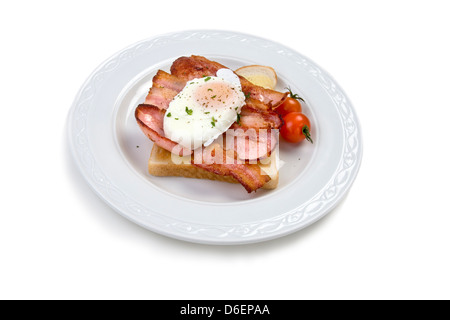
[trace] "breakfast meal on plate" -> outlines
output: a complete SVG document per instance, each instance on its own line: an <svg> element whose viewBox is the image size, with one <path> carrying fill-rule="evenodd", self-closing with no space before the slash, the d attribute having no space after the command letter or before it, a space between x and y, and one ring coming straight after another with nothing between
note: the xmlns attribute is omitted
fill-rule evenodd
<svg viewBox="0 0 450 320"><path fill-rule="evenodd" d="M146 136L154 142L148 163L148 171L153 176L174 176L222 181L241 184L249 193L261 188L266 189L275 189L278 184L278 131L286 142L294 143L306 139L312 143L309 120L302 112L300 97L287 88L288 92L276 92L277 76L275 70L270 67L257 65L245 66L233 71L219 63L200 56L193 55L189 57L180 57L172 63L169 73L159 69L153 78L151 87L144 103L139 105L135 111L137 123Z"/></svg>

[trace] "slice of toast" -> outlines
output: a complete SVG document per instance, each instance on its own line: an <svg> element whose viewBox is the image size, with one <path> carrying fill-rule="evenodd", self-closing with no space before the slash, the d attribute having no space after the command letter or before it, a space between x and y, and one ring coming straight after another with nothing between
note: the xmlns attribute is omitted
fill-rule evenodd
<svg viewBox="0 0 450 320"><path fill-rule="evenodd" d="M190 178L205 179L234 183L239 183L233 177L218 175L200 168L193 166L190 162L190 156L184 157L173 155L168 151L154 144L151 153L148 163L148 170L151 175L156 176L174 176ZM277 158L275 153L272 153L268 164L258 164L271 178L262 188L265 189L275 189L278 184L279 177L276 160ZM172 157L177 157L175 163Z"/></svg>

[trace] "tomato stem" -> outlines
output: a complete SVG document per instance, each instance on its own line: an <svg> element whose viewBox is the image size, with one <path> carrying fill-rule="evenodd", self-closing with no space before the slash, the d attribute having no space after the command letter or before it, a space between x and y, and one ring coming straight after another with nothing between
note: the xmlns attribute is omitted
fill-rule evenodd
<svg viewBox="0 0 450 320"><path fill-rule="evenodd" d="M305 100L297 94L294 94L291 89L290 87L286 87L285 89L287 89L289 91L290 97L295 99L300 100L304 102L305 102Z"/></svg>
<svg viewBox="0 0 450 320"><path fill-rule="evenodd" d="M305 135L306 139L307 140L312 143L313 143L313 141L310 134L309 127L306 125L304 125L302 129L302 133Z"/></svg>

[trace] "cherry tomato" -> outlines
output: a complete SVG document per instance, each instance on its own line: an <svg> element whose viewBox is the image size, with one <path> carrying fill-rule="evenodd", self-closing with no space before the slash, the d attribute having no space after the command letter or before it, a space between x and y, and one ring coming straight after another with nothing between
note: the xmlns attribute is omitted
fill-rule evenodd
<svg viewBox="0 0 450 320"><path fill-rule="evenodd" d="M291 97L287 97L285 101L278 107L274 110L283 117L289 113L292 112L300 112L302 111L302 107L300 102L296 99Z"/></svg>
<svg viewBox="0 0 450 320"><path fill-rule="evenodd" d="M296 143L301 141L305 139L312 143L313 143L310 134L311 124L310 126L310 121L303 113L297 112L291 112L284 116L283 119L285 124L281 127L280 132L281 136L288 142Z"/></svg>

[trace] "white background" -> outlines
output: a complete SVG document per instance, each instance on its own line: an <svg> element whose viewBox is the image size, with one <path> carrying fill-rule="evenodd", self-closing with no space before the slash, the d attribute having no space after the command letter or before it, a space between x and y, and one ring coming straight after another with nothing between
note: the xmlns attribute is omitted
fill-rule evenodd
<svg viewBox="0 0 450 320"><path fill-rule="evenodd" d="M450 221L449 196L450 80L449 11L445 1L222 1L85 1L3 1L0 5L1 50L0 55L1 112L0 117L1 160L0 243L0 299L439 299L450 299ZM310 58L331 74L347 93L360 119L364 144L363 162L358 176L349 194L335 210L313 226L289 236L269 242L243 246L225 247L199 245L166 238L141 228L118 215L98 198L79 175L69 153L66 137L67 115L77 91L88 76L101 62L128 45L162 33L203 28L245 32L280 42Z"/></svg>

